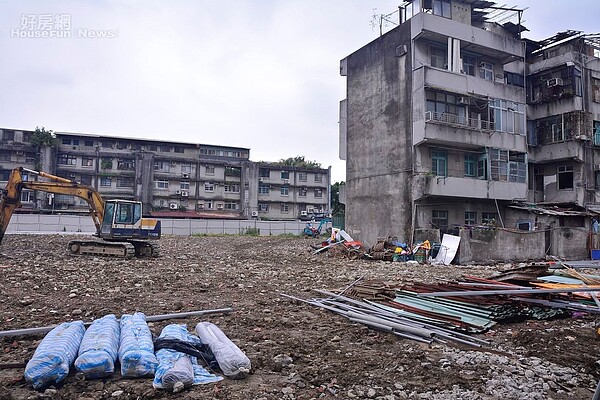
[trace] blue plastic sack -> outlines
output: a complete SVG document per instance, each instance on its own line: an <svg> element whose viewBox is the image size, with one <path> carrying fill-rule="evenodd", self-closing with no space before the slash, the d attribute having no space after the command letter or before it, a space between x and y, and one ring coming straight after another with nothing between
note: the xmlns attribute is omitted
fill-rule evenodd
<svg viewBox="0 0 600 400"><path fill-rule="evenodd" d="M75 321L62 323L50 331L39 344L33 356L26 366L24 376L27 381L32 383L35 389L40 389L50 384L61 382L69 373L69 368L76 358L79 347L85 332L85 328L82 321Z"/></svg>
<svg viewBox="0 0 600 400"><path fill-rule="evenodd" d="M115 364L118 354L120 334L120 328L119 323L115 315L110 314L94 321L85 333L79 349L79 355L75 361L75 368L80 372L84 374L86 378L100 378L108 376L114 372Z"/></svg>
<svg viewBox="0 0 600 400"><path fill-rule="evenodd" d="M197 358L175 350L162 348L155 352L159 363L153 383L153 387L157 388L175 391L194 385L203 384L220 381L222 377L210 373L197 363ZM172 324L167 326L161 331L160 339L172 339L194 343L200 343L200 339L188 332L186 325Z"/></svg>
<svg viewBox="0 0 600 400"><path fill-rule="evenodd" d="M139 312L132 315L126 314L122 316L120 322L121 334L118 355L121 366L121 375L124 377L140 377L154 375L157 364L157 360L154 354L154 348L151 333L146 322L145 314Z"/></svg>

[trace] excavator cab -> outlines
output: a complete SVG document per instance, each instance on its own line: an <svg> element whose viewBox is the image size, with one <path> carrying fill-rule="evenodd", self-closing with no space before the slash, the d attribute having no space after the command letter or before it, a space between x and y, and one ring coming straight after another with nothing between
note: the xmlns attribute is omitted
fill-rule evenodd
<svg viewBox="0 0 600 400"><path fill-rule="evenodd" d="M126 200L107 200L105 204L104 216L102 220L99 235L103 239L110 240L114 239L118 240L137 239L158 239L161 233L160 222L154 219L148 219L142 218L142 206L141 202L130 201Z"/></svg>

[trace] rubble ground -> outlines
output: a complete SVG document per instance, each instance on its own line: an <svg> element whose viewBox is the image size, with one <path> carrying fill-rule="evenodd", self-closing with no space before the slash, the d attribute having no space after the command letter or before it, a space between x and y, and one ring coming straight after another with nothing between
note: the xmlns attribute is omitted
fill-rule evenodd
<svg viewBox="0 0 600 400"><path fill-rule="evenodd" d="M247 379L238 381L226 379L216 384L198 386L176 395L153 389L150 379L122 379L118 376L105 380L78 381L72 372L64 383L45 392L35 392L22 378L24 368L0 368L0 399L72 398L87 399L145 399L175 397L189 399L312 399L321 398L364 399L590 399L600 373L600 339L595 336L595 318L589 316L547 321L526 321L495 325L493 331L477 336L492 341L492 351L478 351L472 348L437 345L431 347L352 323L339 316L280 296L284 293L304 298L318 296L312 289L331 289L344 287L361 277L405 283L453 280L464 274L486 276L510 266L425 266L411 267L404 263L344 259L312 254L309 245L316 240L289 237L213 236L178 237L168 236L161 239L162 257L155 259L119 259L69 255L66 250L69 235L7 235L0 247L0 330L38 327L78 319L89 321L109 313L121 314L141 311L149 315L232 307L233 313L207 316L206 320L216 323L251 359L254 371ZM0 338L0 364L28 362L43 335ZM191 330L200 319L189 318L151 323L151 329L156 336L168 322L185 322Z"/></svg>

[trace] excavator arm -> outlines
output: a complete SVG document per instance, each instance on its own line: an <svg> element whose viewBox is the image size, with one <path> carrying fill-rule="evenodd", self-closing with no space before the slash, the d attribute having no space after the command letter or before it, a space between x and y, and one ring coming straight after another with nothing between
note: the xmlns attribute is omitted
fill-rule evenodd
<svg viewBox="0 0 600 400"><path fill-rule="evenodd" d="M13 170L10 175L7 185L0 198L0 243L1 243L13 213L15 209L21 206L21 194L23 189L28 189L46 192L56 194L76 196L86 201L90 208L90 213L99 234L105 210L105 202L97 191L93 188L79 183L75 181L63 178L46 173L20 167ZM50 182L33 181L23 180L23 173L31 175L36 175L41 177L48 178Z"/></svg>

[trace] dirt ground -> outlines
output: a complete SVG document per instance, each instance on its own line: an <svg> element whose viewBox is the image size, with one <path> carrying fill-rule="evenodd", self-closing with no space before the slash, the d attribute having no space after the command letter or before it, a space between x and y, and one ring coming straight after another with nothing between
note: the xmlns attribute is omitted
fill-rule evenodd
<svg viewBox="0 0 600 400"><path fill-rule="evenodd" d="M406 283L451 280L466 274L487 276L510 265L485 266L411 267L403 263L337 259L311 253L309 245L313 240L300 238L231 236L215 237L164 237L161 241L162 256L157 259L126 260L67 255L66 244L72 237L60 235L7 235L0 247L0 330L45 326L78 319L89 321L109 313L120 314L141 311L148 315L232 307L233 313L208 316L204 319L217 324L251 359L254 373L241 382L225 379L219 383L200 386L175 394L153 389L150 379L121 379L118 375L108 380L77 381L72 373L62 385L37 393L22 379L24 368L0 368L0 399L62 398L67 399L146 399L170 397L184 399L279 399L356 398L386 399L590 399L600 376L600 341L594 334L595 318L587 316L549 321L527 321L499 325L481 337L492 341L491 351L436 345L432 347L372 330L320 309L282 297L281 292L305 298L318 296L312 289L331 289L344 287L360 277ZM0 338L0 364L28 362L43 335ZM191 330L201 319L190 318L149 324L157 336L164 325L174 322L186 323Z"/></svg>

